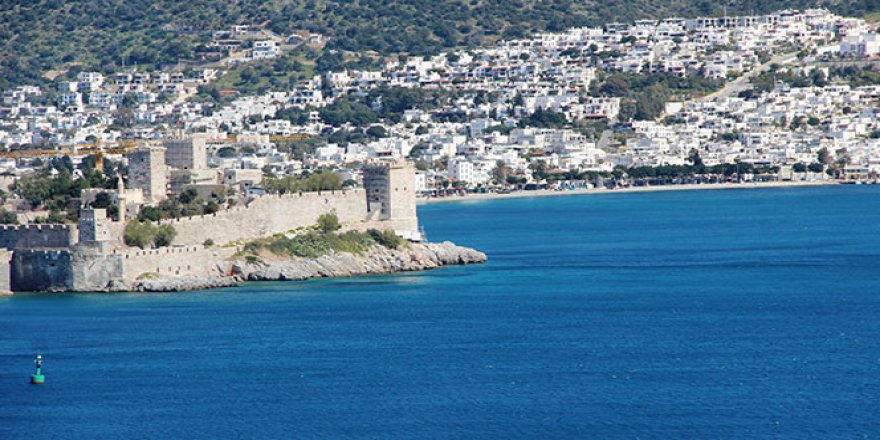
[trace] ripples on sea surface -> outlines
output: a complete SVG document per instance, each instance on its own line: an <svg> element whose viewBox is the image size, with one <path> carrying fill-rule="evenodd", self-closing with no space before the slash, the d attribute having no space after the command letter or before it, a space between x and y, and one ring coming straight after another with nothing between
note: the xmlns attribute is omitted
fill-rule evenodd
<svg viewBox="0 0 880 440"><path fill-rule="evenodd" d="M430 240L450 240L487 252L490 264L399 275L294 283L253 284L229 290L168 294L17 295L0 299L0 438L556 438L876 438L880 433L880 318L880 233L880 186L639 193L426 205L419 210ZM27 385L37 351L45 355L45 386Z"/></svg>

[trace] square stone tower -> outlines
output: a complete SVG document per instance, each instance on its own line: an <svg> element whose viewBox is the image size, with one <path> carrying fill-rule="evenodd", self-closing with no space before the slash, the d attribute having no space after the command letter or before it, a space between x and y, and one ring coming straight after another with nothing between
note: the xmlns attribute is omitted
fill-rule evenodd
<svg viewBox="0 0 880 440"><path fill-rule="evenodd" d="M158 203L166 198L168 180L167 176L165 158L166 151L165 147L151 146L138 148L135 152L128 155L129 168L128 183L129 188L141 189L143 191L145 200L149 203Z"/></svg>
<svg viewBox="0 0 880 440"><path fill-rule="evenodd" d="M378 214L376 218L389 222L394 231L405 238L416 239L420 237L416 208L415 189L415 170L412 164L404 160L396 161L376 161L364 167L364 186L366 191L368 211L371 215Z"/></svg>
<svg viewBox="0 0 880 440"><path fill-rule="evenodd" d="M111 220L107 217L105 209L85 208L80 211L79 228L79 242L86 242L107 241L111 239L111 233L110 226Z"/></svg>
<svg viewBox="0 0 880 440"><path fill-rule="evenodd" d="M163 140L163 146L167 149L165 159L168 166L183 170L201 170L207 168L207 138L203 135L186 136L179 133L174 137Z"/></svg>

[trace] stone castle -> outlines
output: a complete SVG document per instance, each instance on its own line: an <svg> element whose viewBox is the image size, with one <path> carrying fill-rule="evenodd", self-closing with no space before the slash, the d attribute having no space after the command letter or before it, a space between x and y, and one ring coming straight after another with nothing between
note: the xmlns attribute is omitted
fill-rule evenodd
<svg viewBox="0 0 880 440"><path fill-rule="evenodd" d="M173 225L177 233L173 246L146 250L126 246L121 238L127 220L135 217L139 208L163 201L168 195L188 185L215 184L210 178L218 172L206 167L204 144L196 138L165 141L164 146L143 146L127 156L129 168L127 189L120 179L115 196L119 210L118 221L109 218L105 209L81 208L79 224L0 226L0 290L17 291L101 291L121 289L139 277L150 274L165 275L200 275L209 271L226 272L224 266L245 242L313 225L322 214L335 213L344 229L362 229L373 228L393 231L405 239L417 240L421 238L416 211L414 168L406 161L386 161L370 163L364 167L363 188L329 191L251 197L239 204L212 214L161 221ZM82 195L84 202L95 194L86 192Z"/></svg>

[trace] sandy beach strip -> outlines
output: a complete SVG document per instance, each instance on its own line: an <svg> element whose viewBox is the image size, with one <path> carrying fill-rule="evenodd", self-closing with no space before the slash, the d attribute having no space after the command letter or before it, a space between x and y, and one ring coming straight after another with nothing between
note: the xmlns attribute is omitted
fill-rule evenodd
<svg viewBox="0 0 880 440"><path fill-rule="evenodd" d="M459 196L450 196L434 198L417 198L417 203L421 204L451 202L457 202L537 197L608 194L665 191L740 189L776 188L795 187L837 185L839 181L779 181L774 182L723 183L711 184L687 184L631 187L612 189L582 189L554 191L550 190L515 191L507 194L492 193L470 194Z"/></svg>

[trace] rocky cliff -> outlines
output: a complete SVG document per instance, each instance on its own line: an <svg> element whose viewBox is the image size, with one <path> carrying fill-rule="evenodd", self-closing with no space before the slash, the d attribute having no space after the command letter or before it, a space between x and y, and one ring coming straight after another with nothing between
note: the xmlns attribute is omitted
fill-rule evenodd
<svg viewBox="0 0 880 440"><path fill-rule="evenodd" d="M243 281L275 281L304 280L317 278L344 277L426 270L444 266L480 263L487 261L486 254L470 248L459 246L447 241L442 243L410 243L398 249L390 249L377 245L373 246L361 254L335 253L315 258L283 258L275 256L266 256L255 262L237 261L232 264L231 274L222 274L219 266L214 274L199 276L176 276L151 279L137 280L129 286L117 286L116 290L159 291L173 291L196 290L237 285Z"/></svg>

